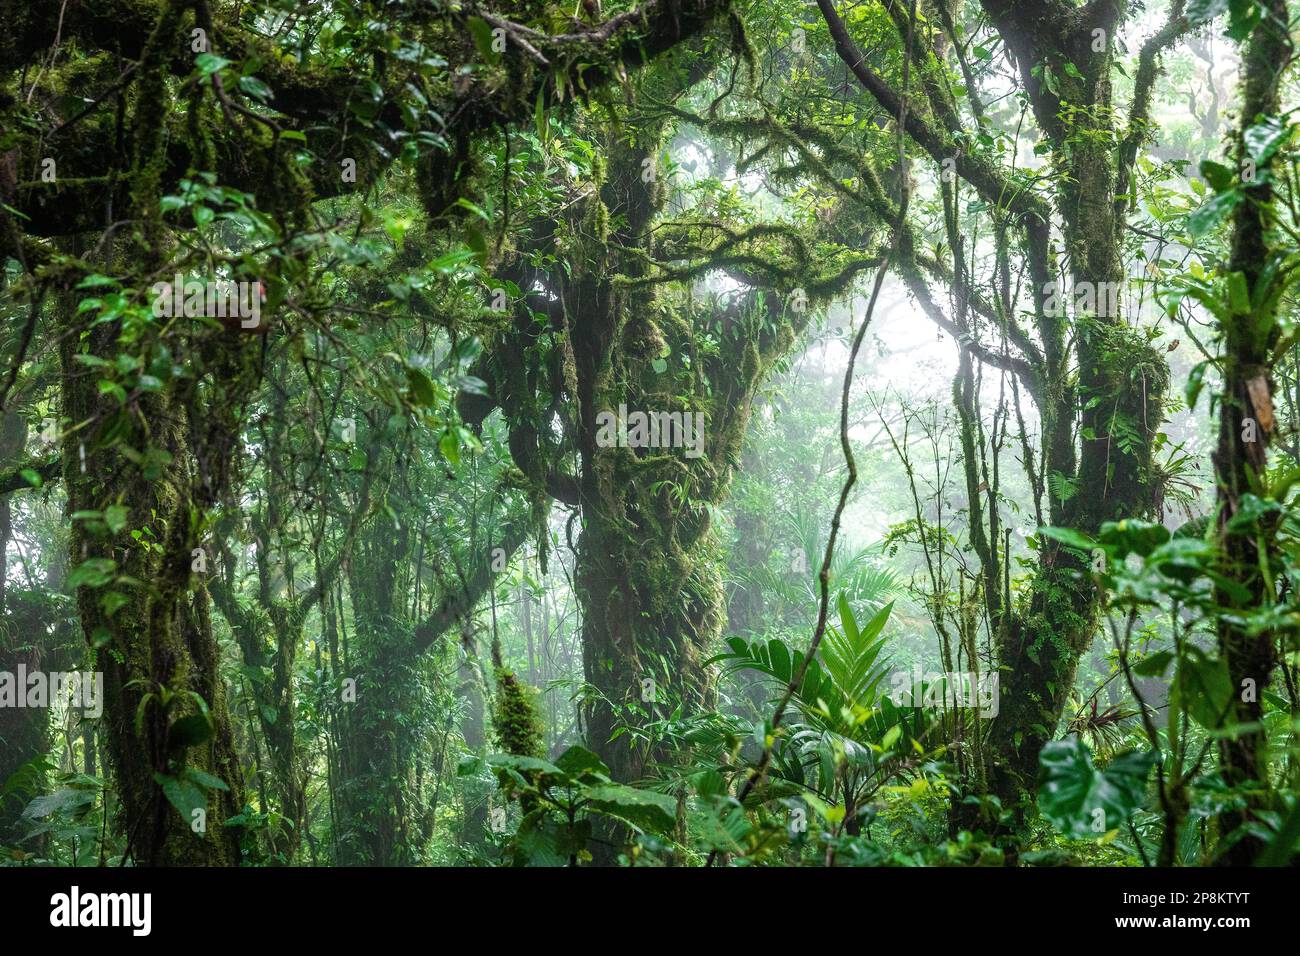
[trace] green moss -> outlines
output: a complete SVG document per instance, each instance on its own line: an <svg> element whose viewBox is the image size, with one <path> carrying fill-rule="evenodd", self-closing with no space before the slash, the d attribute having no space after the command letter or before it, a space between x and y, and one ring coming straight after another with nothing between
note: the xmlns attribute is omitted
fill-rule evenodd
<svg viewBox="0 0 1300 956"><path fill-rule="evenodd" d="M168 86L170 68L170 52L179 46L182 26L182 6L168 2L163 4L155 29L148 39L140 61L132 134L135 146L131 174L132 199L144 226L145 254L156 259L162 246L163 226L161 208L162 180L167 161L165 132L172 102Z"/></svg>
<svg viewBox="0 0 1300 956"><path fill-rule="evenodd" d="M535 706L533 689L522 683L512 672L499 667L496 672L497 691L493 714L493 725L501 748L512 755L526 757L542 757L544 753L542 725Z"/></svg>

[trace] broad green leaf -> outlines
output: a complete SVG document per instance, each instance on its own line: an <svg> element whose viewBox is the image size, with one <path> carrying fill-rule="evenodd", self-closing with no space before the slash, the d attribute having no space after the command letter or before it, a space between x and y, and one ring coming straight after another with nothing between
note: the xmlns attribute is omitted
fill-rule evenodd
<svg viewBox="0 0 1300 956"><path fill-rule="evenodd" d="M97 588L108 584L115 578L116 564L113 560L105 558L92 558L81 563L69 574L66 585L70 591L80 587Z"/></svg>
<svg viewBox="0 0 1300 956"><path fill-rule="evenodd" d="M1176 678L1180 686L1181 696L1190 715L1198 724L1208 729L1217 729L1222 727L1233 697L1233 689L1226 664L1220 659L1211 657L1195 646L1187 646L1180 660Z"/></svg>
<svg viewBox="0 0 1300 956"><path fill-rule="evenodd" d="M518 756L511 754L493 754L488 757L488 764L497 769L509 769L524 773L540 774L557 778L562 778L567 775L554 764L539 758Z"/></svg>
<svg viewBox="0 0 1300 956"><path fill-rule="evenodd" d="M1078 839L1097 837L1123 825L1144 802L1147 778L1155 761L1155 752L1130 751L1113 758L1105 769L1097 769L1087 746L1075 736L1066 740L1049 742L1040 753L1042 781L1037 803L1044 816L1064 835Z"/></svg>
<svg viewBox="0 0 1300 956"><path fill-rule="evenodd" d="M129 509L122 505L112 505L104 510L104 520L111 533L116 534L121 532L127 525L129 518Z"/></svg>
<svg viewBox="0 0 1300 956"><path fill-rule="evenodd" d="M207 790L215 789L229 792L229 786L220 778L196 768L186 768L183 775L186 779Z"/></svg>
<svg viewBox="0 0 1300 956"><path fill-rule="evenodd" d="M1265 165L1290 136L1293 127L1283 122L1279 117L1269 116L1261 119L1244 132L1243 139L1248 153L1259 167Z"/></svg>
<svg viewBox="0 0 1300 956"><path fill-rule="evenodd" d="M624 821L643 831L665 835L671 833L676 824L676 801L668 795L618 784L607 784L586 790L583 794L589 808Z"/></svg>
<svg viewBox="0 0 1300 956"><path fill-rule="evenodd" d="M209 76L231 65L231 60L209 53L202 53L197 56L195 60L196 67L202 76Z"/></svg>
<svg viewBox="0 0 1300 956"><path fill-rule="evenodd" d="M192 782L181 780L159 773L154 773L154 779L161 787L165 796L181 815L187 825L195 819L194 811L207 808L207 799L203 790Z"/></svg>
<svg viewBox="0 0 1300 956"><path fill-rule="evenodd" d="M1217 193L1206 202L1189 214L1187 221L1188 230L1194 238L1200 238L1215 229L1243 198L1243 194L1236 188L1226 191Z"/></svg>
<svg viewBox="0 0 1300 956"><path fill-rule="evenodd" d="M522 820L514 837L514 852L516 864L537 867L566 867L574 857L582 858L586 851L586 845L591 835L591 823L584 819L576 821L571 829L565 821L559 820L540 810L530 813Z"/></svg>
<svg viewBox="0 0 1300 956"><path fill-rule="evenodd" d="M478 51L483 58L492 64L500 61L500 53L493 49L494 40L492 27L480 17L472 16L468 18L467 23Z"/></svg>
<svg viewBox="0 0 1300 956"><path fill-rule="evenodd" d="M1161 524L1135 519L1125 519L1118 522L1106 522L1102 524L1098 537L1101 544L1114 552L1116 557L1121 560L1134 553L1146 558L1158 547L1170 540L1171 532Z"/></svg>
<svg viewBox="0 0 1300 956"><path fill-rule="evenodd" d="M1097 542L1085 534L1070 528L1040 527L1038 532L1043 535L1054 539L1070 547L1086 551L1090 551L1097 546Z"/></svg>
<svg viewBox="0 0 1300 956"><path fill-rule="evenodd" d="M433 406L436 401L436 390L432 381L424 371L418 368L408 367L407 372L408 384L411 390L413 402L417 405L427 407Z"/></svg>
<svg viewBox="0 0 1300 956"><path fill-rule="evenodd" d="M1200 172L1205 181L1217 192L1223 192L1233 187L1236 181L1236 177L1233 171L1223 164L1210 160L1204 160L1200 165Z"/></svg>
<svg viewBox="0 0 1300 956"><path fill-rule="evenodd" d="M595 753L581 746L575 745L567 749L554 763L557 768L575 779L581 778L585 775L592 775L609 779L609 769Z"/></svg>
<svg viewBox="0 0 1300 956"><path fill-rule="evenodd" d="M97 791L86 788L63 788L50 794L38 796L30 802L22 812L22 816L30 820L41 819L56 813L69 814L83 810L94 804L98 798Z"/></svg>
<svg viewBox="0 0 1300 956"><path fill-rule="evenodd" d="M1160 651L1152 654L1132 665L1132 671L1140 676L1149 677L1158 677L1163 675L1169 663L1175 657L1171 651Z"/></svg>
<svg viewBox="0 0 1300 956"><path fill-rule="evenodd" d="M175 747L189 748L204 742L212 736L214 731L210 718L201 714L193 714L178 719L171 725L168 738L171 745Z"/></svg>

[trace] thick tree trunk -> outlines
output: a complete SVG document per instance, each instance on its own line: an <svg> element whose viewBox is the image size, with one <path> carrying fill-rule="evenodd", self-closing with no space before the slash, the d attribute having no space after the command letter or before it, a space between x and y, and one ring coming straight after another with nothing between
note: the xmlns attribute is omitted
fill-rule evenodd
<svg viewBox="0 0 1300 956"><path fill-rule="evenodd" d="M680 705L688 715L713 701L710 677L703 665L726 617L720 573L707 507L722 500L730 477L730 462L737 461L757 368L738 360L729 377L736 391L716 381L714 397L701 388L683 402L679 395L686 382L650 368L674 330L660 327L650 295L615 288L609 275L639 276L645 265L633 260L600 262L565 296L570 312L579 422L578 443L582 466L578 489L584 524L577 553L576 584L581 607L584 674L599 693L585 713L588 744L608 763L616 779L630 781L641 775L651 754L630 745L630 734L611 740L621 723L655 718ZM617 243L640 247L665 193L654 178L642 174L655 159L656 145L652 135L645 146L611 142L609 176L599 195L604 208L623 214ZM705 414L699 457L690 458L685 447L633 448L601 436L599 415L616 412L623 404L629 411ZM673 341L674 355L691 348L688 342ZM608 258L616 242L612 237L600 253Z"/></svg>
<svg viewBox="0 0 1300 956"><path fill-rule="evenodd" d="M1051 523L1095 534L1104 522L1152 516L1159 500L1152 451L1161 424L1169 371L1161 354L1121 315L1126 276L1118 253L1123 205L1116 203L1116 163L1109 124L1113 123L1109 80L1112 56L1109 47L1085 62L1074 94L1081 107L1068 131L1046 124L1061 173L1056 202L1062 221L1071 287L1039 290L1057 307L1039 322L1048 366L1041 414L1048 472L1075 479L1074 493L1065 501L1054 494L1050 503ZM1092 642L1100 622L1100 600L1087 568L1054 542L1045 540L1027 611L1009 613L999 641L1000 711L990 729L992 767L987 768L991 789L1005 807L1022 809L1037 791L1038 758L1043 746L1055 736L1080 660ZM1079 379L1072 385L1062 332L1073 326ZM1073 438L1076 419L1080 430L1077 458Z"/></svg>
<svg viewBox="0 0 1300 956"><path fill-rule="evenodd" d="M124 814L129 856L140 865L237 865L240 860L239 830L222 824L243 809L242 780L231 731L217 645L209 617L207 592L191 583L191 556L209 488L203 491L190 450L184 401L166 391L138 398L138 412L149 425L148 436L135 432L134 439L163 454L157 475L146 475L118 450L128 439L108 437L110 425L126 426L115 399L97 394L95 376L76 360L80 331L74 324L61 338L63 412L65 420L84 427L64 433L62 451L68 512L102 512L111 505L127 506L130 526L150 529L149 547L120 535L97 536L83 519L72 522L69 559L73 572L89 558L111 562L115 573L135 581L76 589L81 626L104 677L103 743ZM186 815L167 799L157 777L178 778L187 767L221 779L229 789L207 789L205 805ZM118 351L112 324L91 328L83 344L90 353L110 361ZM201 714L198 698L206 708L211 734L189 747L177 740L177 723ZM100 598L113 590L131 590L130 601L108 614Z"/></svg>
<svg viewBox="0 0 1300 956"><path fill-rule="evenodd" d="M582 638L585 677L603 696L587 712L587 737L592 746L608 764L616 779L630 781L640 777L651 754L633 745L630 734L610 740L622 722L636 723L669 714L680 705L685 714L697 713L713 701L712 680L703 665L721 631L723 608L720 572L709 539L685 548L671 537L655 536L649 527L636 534L588 512L578 554L577 588L583 605Z"/></svg>
<svg viewBox="0 0 1300 956"><path fill-rule="evenodd" d="M1246 598L1216 586L1216 601L1225 607L1252 610L1268 607L1277 599L1270 576L1279 565L1268 552L1273 532L1268 528L1228 528L1245 494L1258 493L1257 483L1268 467L1268 447L1274 431L1272 356L1279 330L1273 306L1266 314L1239 310L1225 326L1224 384L1219 404L1219 433L1214 459L1218 501L1217 526L1225 576L1246 590ZM1252 727L1220 740L1220 764L1226 784L1246 790L1247 806L1225 812L1220 818L1221 836L1232 841L1219 861L1228 865L1250 865L1265 845L1259 837L1238 831L1271 804L1266 737L1262 729L1262 696L1277 663L1274 631L1250 634L1225 613L1217 621L1219 651L1227 666L1234 695L1228 723ZM1242 107L1235 137L1235 154L1243 170L1249 154L1244 141L1244 132L1259 119L1279 114L1282 68L1291 60L1292 44L1287 32L1288 12L1284 0L1265 0L1261 20L1251 34L1243 62ZM1267 175L1271 162L1256 170L1254 183L1243 188L1247 196L1234 211L1232 249L1228 270L1243 275L1251 303L1266 300L1262 284L1272 280L1265 269L1277 256L1270 244L1273 190Z"/></svg>

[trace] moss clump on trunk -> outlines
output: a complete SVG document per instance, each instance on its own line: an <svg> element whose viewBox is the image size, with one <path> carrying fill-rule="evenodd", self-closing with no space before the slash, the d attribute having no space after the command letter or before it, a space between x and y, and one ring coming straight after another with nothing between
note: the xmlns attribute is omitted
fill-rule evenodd
<svg viewBox="0 0 1300 956"><path fill-rule="evenodd" d="M499 744L505 752L522 757L544 757L543 730L533 698L534 694L531 688L524 684L511 672L503 668L496 668L496 696L493 713L493 723Z"/></svg>

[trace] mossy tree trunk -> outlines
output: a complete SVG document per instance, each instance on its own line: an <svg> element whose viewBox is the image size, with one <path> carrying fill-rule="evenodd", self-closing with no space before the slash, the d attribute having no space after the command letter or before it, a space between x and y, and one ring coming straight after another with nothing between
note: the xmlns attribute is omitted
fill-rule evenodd
<svg viewBox="0 0 1300 956"><path fill-rule="evenodd" d="M854 277L878 261L871 257L818 259L809 236L790 226L734 232L727 221L712 228L657 219L669 191L661 173L665 119L645 120L632 103L631 135L606 135L590 188L571 203L564 222L531 224L520 258L534 245L560 244L575 264L571 272L508 265L513 284L526 291L511 328L487 349L474 371L488 383L491 399L466 403L466 419L480 420L498 403L509 425L511 454L532 487L580 510L584 524L577 546L576 589L581 606L584 675L594 692L583 709L587 741L621 780L636 779L661 748L618 730L664 716L680 704L687 715L711 704L715 690L705 664L727 615L712 511L725 499L741 450L755 392L773 363L790 349L817 307L847 289ZM688 280L722 269L749 290L722 307L660 292L661 282ZM699 433L628 441L619 422L621 412L673 416L684 426L703 421ZM706 75L714 60L706 52L685 67L689 85ZM518 357L540 348L548 358L525 369ZM564 439L554 439L553 420L564 422ZM682 94L681 79L673 79L670 98Z"/></svg>
<svg viewBox="0 0 1300 956"><path fill-rule="evenodd" d="M1271 542L1276 529L1267 517L1235 523L1247 495L1261 495L1268 466L1268 447L1276 429L1272 399L1274 348L1281 332L1274 295L1281 278L1275 271L1279 258L1273 224L1273 186L1269 171L1278 164L1270 157L1247 179L1252 153L1246 143L1246 132L1257 123L1281 113L1281 76L1294 51L1288 31L1288 9L1284 0L1264 0L1260 19L1246 43L1242 70L1241 107L1232 147L1242 173L1244 198L1234 209L1228 276L1239 275L1255 308L1238 309L1221 325L1224 339L1222 392L1219 401L1217 446L1213 456L1217 489L1217 534L1222 553L1222 574L1237 587L1216 586L1215 599L1222 607L1248 612L1269 607L1276 601L1275 578L1280 568ZM1231 841L1219 861L1228 865L1250 865L1265 846L1262 838L1242 829L1272 805L1262 697L1277 664L1276 633L1268 628L1252 634L1236 615L1217 615L1218 648L1227 667L1233 692L1229 722L1243 728L1219 741L1219 756L1224 782L1244 791L1246 805L1228 810L1220 817L1221 835Z"/></svg>
<svg viewBox="0 0 1300 956"><path fill-rule="evenodd" d="M576 442L581 463L578 494L583 520L576 558L575 584L582 611L581 634L584 676L598 695L585 706L585 736L618 780L634 780L643 773L648 753L629 734L613 740L620 725L656 715L656 705L693 712L707 701L711 684L701 665L720 626L721 593L717 565L708 553L712 543L707 512L699 508L696 470L681 449L608 447L600 440L598 416L625 408L644 413L671 409L688 416L700 410L693 394L685 402L668 392L674 376L664 375L662 389L651 366L667 345L650 304L618 289L610 279L624 270L633 277L643 270L611 254L616 245L645 248L647 231L662 199L662 186L654 176L642 177L658 163L654 133L631 145L610 136L609 173L585 215L598 239L586 249L587 270L564 294L576 396ZM621 225L613 234L604 235L611 213L619 213ZM710 414L706 434L718 427Z"/></svg>
<svg viewBox="0 0 1300 956"><path fill-rule="evenodd" d="M632 734L614 737L621 725L664 716L680 706L687 715L712 705L715 691L705 663L726 621L719 548L711 516L725 498L740 457L754 397L772 363L791 348L810 316L806 301L790 309L770 288L768 277L733 273L752 290L725 308L659 298L644 259L612 250L654 248L648 236L665 194L662 184L645 172L660 160L654 130L636 143L611 143L609 173L586 220L598 223L617 215L618 228L589 260L587 274L563 295L571 345L579 474L577 495L583 518L575 581L582 610L584 674L597 693L585 714L588 741L621 780L636 779L657 748L631 745ZM617 424L620 411L695 416L702 433L676 447L661 434L662 447L628 447ZM808 285L815 302L839 290L815 287L819 281L849 282L850 271L826 281L808 261L788 269ZM702 346L702 334L716 341L715 352Z"/></svg>
<svg viewBox="0 0 1300 956"><path fill-rule="evenodd" d="M192 553L202 545L198 534L218 481L199 467L190 447L195 396L169 391L140 396L132 414L96 390L96 379L77 358L81 353L111 361L119 349L116 324L99 324L81 334L80 324L70 321L61 337L63 414L68 427L61 438L68 513L103 512L113 505L127 508L128 527L144 531L139 541L124 533L96 532L94 521L73 521L69 555L73 574L88 561L100 562L116 580L99 587L85 583L75 589L82 629L104 676L103 743L124 814L129 856L140 865L237 865L240 860L240 830L223 824L243 808L242 775L234 746L220 667L220 651L212 629L207 592L192 575ZM165 795L159 779L179 780L188 768L224 782L204 791L205 799L186 814ZM233 350L224 357L234 367L242 360ZM112 593L129 598L115 609ZM144 458L122 453L134 445Z"/></svg>
<svg viewBox="0 0 1300 956"><path fill-rule="evenodd" d="M1023 246L1031 275L1038 349L1031 354L1033 373L1025 380L1039 407L1046 472L1040 478L1050 487L1049 523L1095 534L1104 522L1154 515L1160 495L1153 458L1154 443L1163 419L1169 371L1162 355L1123 315L1126 275L1121 255L1133 161L1143 136L1158 52L1187 28L1179 7L1171 12L1169 23L1141 53L1142 65L1127 128L1116 118L1111 85L1116 33L1130 12L1127 3L1097 4L1077 13L1051 2L1036 12L1003 0L988 0L982 5L1013 54L1056 170L1053 200L1060 225L1068 282L1058 280L1057 254L1041 212L1023 219ZM1000 711L990 727L987 778L1005 808L1020 807L1037 791L1038 754L1055 735L1081 659L1100 626L1101 600L1086 565L1052 540L1043 540L1039 570L1031 581L1028 600L1016 608L997 589L985 588L1000 669ZM984 567L985 580L1000 580L1002 568Z"/></svg>

